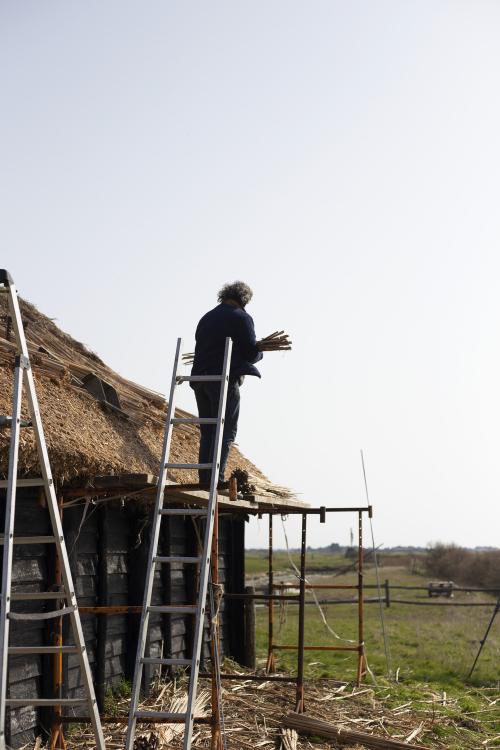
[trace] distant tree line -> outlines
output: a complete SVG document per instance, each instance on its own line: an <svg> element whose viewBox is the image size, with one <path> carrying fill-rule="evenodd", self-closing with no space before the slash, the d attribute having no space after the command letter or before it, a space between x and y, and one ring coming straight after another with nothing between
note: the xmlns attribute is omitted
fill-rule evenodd
<svg viewBox="0 0 500 750"><path fill-rule="evenodd" d="M434 577L446 580L451 580L458 584L489 588L497 588L500 593L500 550L476 551L465 549L455 545L446 545L438 543L430 547L426 556L426 568L428 573Z"/></svg>

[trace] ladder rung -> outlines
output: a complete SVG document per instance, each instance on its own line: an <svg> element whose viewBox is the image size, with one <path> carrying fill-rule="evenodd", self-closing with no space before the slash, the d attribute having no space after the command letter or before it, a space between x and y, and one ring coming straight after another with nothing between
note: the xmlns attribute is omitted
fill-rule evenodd
<svg viewBox="0 0 500 750"><path fill-rule="evenodd" d="M154 562L164 564L177 563L196 564L201 563L202 558L200 556L196 557L176 556L159 556L154 558Z"/></svg>
<svg viewBox="0 0 500 750"><path fill-rule="evenodd" d="M69 699L59 698L52 698L48 699L42 698L33 698L28 697L24 698L10 698L6 699L6 705L12 707L37 706L43 707L44 706L57 706L59 705L72 706L81 705L89 702L89 698L73 698Z"/></svg>
<svg viewBox="0 0 500 750"><path fill-rule="evenodd" d="M178 382L221 382L222 378L222 375L194 375L189 376L178 376Z"/></svg>
<svg viewBox="0 0 500 750"><path fill-rule="evenodd" d="M75 611L76 607L72 605L73 606L66 606L60 609L49 612L33 613L29 613L9 612L8 616L10 620L25 621L31 621L48 620L71 614Z"/></svg>
<svg viewBox="0 0 500 750"><path fill-rule="evenodd" d="M151 613L162 614L187 614L196 613L197 609L196 605L157 605L153 606L148 606L147 611Z"/></svg>
<svg viewBox="0 0 500 750"><path fill-rule="evenodd" d="M12 656L26 654L55 654L59 653L66 654L72 654L79 653L80 649L75 646L13 646L8 649L8 654Z"/></svg>
<svg viewBox="0 0 500 750"><path fill-rule="evenodd" d="M200 464L198 463L166 463L165 466L166 469L204 469L208 470L213 468L213 463Z"/></svg>
<svg viewBox="0 0 500 750"><path fill-rule="evenodd" d="M171 508L163 508L159 511L161 515L182 516L207 516L207 512L206 509L193 509Z"/></svg>
<svg viewBox="0 0 500 750"><path fill-rule="evenodd" d="M55 536L27 536L25 537L13 537L12 541L14 545L15 544L22 544L26 545L37 544L46 544L55 542ZM0 535L0 545L4 545L4 535Z"/></svg>
<svg viewBox="0 0 500 750"><path fill-rule="evenodd" d="M217 418L171 418L171 424L217 424L218 420Z"/></svg>
<svg viewBox="0 0 500 750"><path fill-rule="evenodd" d="M139 720L144 719L144 720L155 719L180 720L178 719L184 720L188 714L184 713L176 713L157 711L137 711L135 714L135 718Z"/></svg>
<svg viewBox="0 0 500 750"><path fill-rule="evenodd" d="M2 415L0 418L0 428L12 428L12 417L7 415ZM31 420L20 419L19 423L19 427L22 428L32 427L33 425Z"/></svg>
<svg viewBox="0 0 500 750"><path fill-rule="evenodd" d="M44 486L45 482L42 477L38 478L22 479L16 479L15 483L18 488L29 487ZM4 488L8 487L8 480L0 480L0 488Z"/></svg>
<svg viewBox="0 0 500 750"><path fill-rule="evenodd" d="M163 658L145 657L140 660L144 664L154 664L170 666L176 665L179 666L190 666L192 662L191 659L169 658Z"/></svg>
<svg viewBox="0 0 500 750"><path fill-rule="evenodd" d="M61 599L65 599L66 595L64 591L60 591L54 592L11 592L11 600L21 601L30 600L38 600Z"/></svg>

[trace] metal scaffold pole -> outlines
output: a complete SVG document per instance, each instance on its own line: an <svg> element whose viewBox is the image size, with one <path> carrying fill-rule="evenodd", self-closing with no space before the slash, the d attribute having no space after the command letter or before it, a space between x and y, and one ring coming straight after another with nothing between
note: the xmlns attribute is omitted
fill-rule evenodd
<svg viewBox="0 0 500 750"><path fill-rule="evenodd" d="M275 672L274 637L274 601L272 597L274 592L273 554L273 515L269 512L268 556L268 594L270 598L268 602L268 654L266 668L266 672L270 674Z"/></svg>
<svg viewBox="0 0 500 750"><path fill-rule="evenodd" d="M305 635L305 599L306 583L305 579L306 571L306 544L307 522L307 516L304 512L302 516L301 540L300 561L299 603L298 634L297 682L296 695L296 711L300 713L305 712L304 693L304 657Z"/></svg>
<svg viewBox="0 0 500 750"><path fill-rule="evenodd" d="M362 513L358 511L358 650L357 686L360 685L364 671L364 589L363 591L364 578L363 563L364 563L363 540L363 526Z"/></svg>
<svg viewBox="0 0 500 750"><path fill-rule="evenodd" d="M495 605L495 607L490 620L485 634L483 638L480 642L480 646L470 671L466 679L470 679L474 671L482 651L494 622L496 616L499 611L500 613L500 595Z"/></svg>
<svg viewBox="0 0 500 750"><path fill-rule="evenodd" d="M215 507L214 526L212 541L211 560L211 583L212 588L211 599L215 598L215 606L210 613L211 620L211 661L212 677L211 681L212 703L212 727L211 750L223 750L223 741L221 729L221 713L222 709L220 691L220 648L219 611L220 598L218 594L219 581L218 564L218 547L219 525L218 506Z"/></svg>

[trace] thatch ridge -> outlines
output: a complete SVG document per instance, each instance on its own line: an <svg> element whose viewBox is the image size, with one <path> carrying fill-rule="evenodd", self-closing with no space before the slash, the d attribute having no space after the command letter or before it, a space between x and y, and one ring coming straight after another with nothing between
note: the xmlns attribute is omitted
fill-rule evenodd
<svg viewBox="0 0 500 750"><path fill-rule="evenodd" d="M98 355L63 331L31 303L20 300L22 315L26 325L26 334L53 474L58 483L66 483L78 479L87 480L97 475L129 473L157 474L161 450L166 405L163 396L124 378L107 366ZM6 295L0 295L0 414L11 414L11 407L15 347L12 332L8 341L6 336L8 311ZM199 433L196 425L180 425L174 429L172 444L172 461L192 463L197 460ZM238 467L247 470L259 493L285 497L291 495L288 491L272 484L258 468L233 447L227 464L230 471ZM123 413L105 407L83 389L82 378L89 374L94 374L114 387L118 393ZM37 460L32 431L28 429L21 433L19 472L29 474L37 471ZM5 476L8 464L9 430L0 431L0 472ZM184 482L197 482L197 473L184 471L170 478ZM187 414L179 409L178 414Z"/></svg>

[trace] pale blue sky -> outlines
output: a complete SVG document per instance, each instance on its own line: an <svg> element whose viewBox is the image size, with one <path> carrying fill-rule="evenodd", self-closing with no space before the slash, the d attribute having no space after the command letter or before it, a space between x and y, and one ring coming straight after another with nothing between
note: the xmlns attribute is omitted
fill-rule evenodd
<svg viewBox="0 0 500 750"><path fill-rule="evenodd" d="M364 504L359 448L365 452L378 544L422 544L438 539L470 545L499 544L500 306L499 203L500 147L500 6L497 2L280 0L185 2L4 0L0 8L1 265L11 270L22 293L124 375L165 392L177 335L191 348L196 321L213 303L221 283L241 277L254 287L256 297L249 308L261 336L284 327L295 341L293 353L267 355L262 365L263 380L244 384L239 442L242 448L274 481L291 486L312 504ZM328 528L312 525L310 543L347 542L352 519L335 518ZM253 524L248 543L265 544L265 529ZM189 392L182 404L194 408Z"/></svg>

